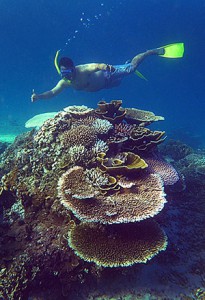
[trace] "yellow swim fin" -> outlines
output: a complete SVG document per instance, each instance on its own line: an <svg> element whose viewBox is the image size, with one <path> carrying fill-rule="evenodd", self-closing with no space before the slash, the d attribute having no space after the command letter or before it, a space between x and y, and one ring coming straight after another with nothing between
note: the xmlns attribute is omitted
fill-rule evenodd
<svg viewBox="0 0 205 300"><path fill-rule="evenodd" d="M147 78L145 78L143 74L137 70L135 70L135 74L142 79L146 80L147 81L148 81Z"/></svg>
<svg viewBox="0 0 205 300"><path fill-rule="evenodd" d="M172 43L174 44L170 44L156 49L164 49L164 53L162 54L160 54L158 55L166 58L179 58L183 57L184 53L184 43Z"/></svg>

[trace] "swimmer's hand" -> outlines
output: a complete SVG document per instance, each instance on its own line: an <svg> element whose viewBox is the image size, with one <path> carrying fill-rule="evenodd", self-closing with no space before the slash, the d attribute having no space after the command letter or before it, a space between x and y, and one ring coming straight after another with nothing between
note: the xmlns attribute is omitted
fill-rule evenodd
<svg viewBox="0 0 205 300"><path fill-rule="evenodd" d="M38 100L39 98L39 96L35 93L34 89L33 89L31 97L31 102L34 102Z"/></svg>

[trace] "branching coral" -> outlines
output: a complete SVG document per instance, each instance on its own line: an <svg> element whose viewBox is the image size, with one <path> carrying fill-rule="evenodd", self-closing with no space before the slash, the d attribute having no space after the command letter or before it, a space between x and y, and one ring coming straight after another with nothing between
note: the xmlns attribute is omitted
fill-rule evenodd
<svg viewBox="0 0 205 300"><path fill-rule="evenodd" d="M78 118L72 118L72 128L78 127L79 125L92 126L93 123L96 119L97 118L92 115L91 116L87 115L89 116Z"/></svg>
<svg viewBox="0 0 205 300"><path fill-rule="evenodd" d="M97 139L97 135L94 129L91 127L83 125L79 125L78 127L71 129L62 133L60 137L61 142L62 144L67 146L67 147L83 145L83 146L88 147L94 145Z"/></svg>
<svg viewBox="0 0 205 300"><path fill-rule="evenodd" d="M96 119L92 124L92 126L95 130L97 134L106 134L110 131L109 130L114 126L107 120Z"/></svg>
<svg viewBox="0 0 205 300"><path fill-rule="evenodd" d="M69 156L69 159L72 164L73 162L73 164L83 160L85 155L85 146L83 145L79 145L77 146L72 146L70 147L68 152Z"/></svg>
<svg viewBox="0 0 205 300"><path fill-rule="evenodd" d="M99 187L107 185L109 181L109 176L105 173L103 173L100 169L96 168L93 168L85 171L86 177L86 181L87 181L94 186Z"/></svg>
<svg viewBox="0 0 205 300"><path fill-rule="evenodd" d="M86 181L87 181L94 186L100 189L100 190L103 195L107 194L112 191L116 191L119 189L118 184L116 178L108 175L107 173L103 172L98 168L91 168L93 169L88 169L85 171L86 177Z"/></svg>
<svg viewBox="0 0 205 300"><path fill-rule="evenodd" d="M102 140L98 139L95 143L93 147L92 148L93 153L96 157L97 155L97 154L102 152L105 153L109 150L109 148L107 144L107 143Z"/></svg>
<svg viewBox="0 0 205 300"><path fill-rule="evenodd" d="M118 137L121 136L121 137L125 137L130 136L135 127L135 126L130 124L124 123L118 123L120 124L115 124L114 129L114 135Z"/></svg>

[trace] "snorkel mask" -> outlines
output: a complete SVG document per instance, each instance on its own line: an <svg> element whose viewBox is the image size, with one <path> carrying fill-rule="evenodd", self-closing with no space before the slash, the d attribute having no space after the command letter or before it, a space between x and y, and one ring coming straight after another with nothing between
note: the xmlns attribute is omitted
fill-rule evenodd
<svg viewBox="0 0 205 300"><path fill-rule="evenodd" d="M60 72L61 77L64 78L69 79L67 80L72 80L73 74L73 70L71 69L61 69Z"/></svg>

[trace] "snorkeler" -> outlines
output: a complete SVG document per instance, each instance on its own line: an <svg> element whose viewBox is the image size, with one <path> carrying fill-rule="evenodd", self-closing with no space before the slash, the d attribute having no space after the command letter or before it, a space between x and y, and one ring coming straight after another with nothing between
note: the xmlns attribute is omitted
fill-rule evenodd
<svg viewBox="0 0 205 300"><path fill-rule="evenodd" d="M109 89L120 85L121 82L124 77L130 74L135 73L141 78L145 79L143 75L137 70L138 67L147 56L156 55L169 58L176 58L183 57L184 49L184 43L175 43L151 50L147 50L146 52L136 55L131 61L126 63L122 65L112 65L101 63L91 63L80 65L75 66L73 62L70 58L63 57L58 61L59 51L57 51L54 62L56 67L57 71L61 77L60 81L57 84L54 88L41 94L36 94L33 90L33 93L31 97L31 101L34 102L40 99L49 99L57 95L62 92L65 88L70 87L76 90L80 90L90 92L95 92L104 89Z"/></svg>

